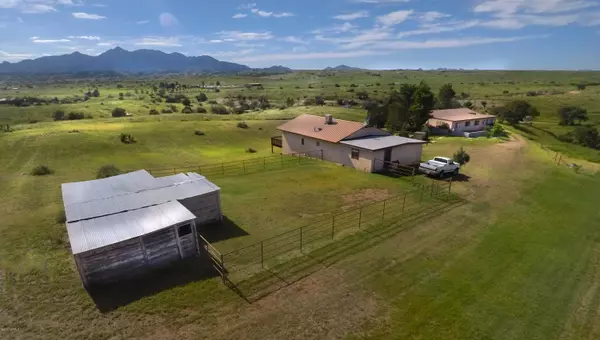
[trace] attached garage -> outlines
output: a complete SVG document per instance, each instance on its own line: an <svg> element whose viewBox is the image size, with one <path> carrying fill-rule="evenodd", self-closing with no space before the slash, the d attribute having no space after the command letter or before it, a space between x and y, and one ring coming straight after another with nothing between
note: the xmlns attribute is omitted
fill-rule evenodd
<svg viewBox="0 0 600 340"><path fill-rule="evenodd" d="M194 173L182 174L159 178L155 178L145 171L138 171L133 173L92 181L63 184L62 190L65 207L67 229L72 250L79 273L86 287L119 281L152 269L163 267L179 260L194 256L198 253L197 226L221 220L220 197L220 189L204 177Z"/></svg>

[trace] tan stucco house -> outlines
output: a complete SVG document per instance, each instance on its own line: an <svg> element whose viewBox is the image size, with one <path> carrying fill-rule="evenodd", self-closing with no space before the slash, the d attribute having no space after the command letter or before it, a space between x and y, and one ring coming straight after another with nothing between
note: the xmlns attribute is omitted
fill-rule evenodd
<svg viewBox="0 0 600 340"><path fill-rule="evenodd" d="M385 162L396 162L403 166L417 163L421 161L422 148L424 141L392 135L385 131L372 127L365 126L364 123L335 119L328 114L324 117L304 114L278 127L282 134L282 148L284 154L293 154L320 151L324 160L337 163L367 172L376 172L382 170Z"/></svg>
<svg viewBox="0 0 600 340"><path fill-rule="evenodd" d="M476 112L470 109L464 108L455 109L435 110L430 113L430 118L427 123L430 127L440 127L446 125L448 126L451 134L456 135L464 135L464 133L476 132L485 130L486 126L494 125L497 117L492 115L482 114Z"/></svg>

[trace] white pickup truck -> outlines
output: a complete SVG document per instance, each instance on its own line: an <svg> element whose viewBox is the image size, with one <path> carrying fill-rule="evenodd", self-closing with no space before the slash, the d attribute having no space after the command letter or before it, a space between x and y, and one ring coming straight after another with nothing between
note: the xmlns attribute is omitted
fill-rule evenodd
<svg viewBox="0 0 600 340"><path fill-rule="evenodd" d="M420 163L419 170L424 173L431 176L443 177L447 175L458 175L460 169L460 165L449 158L443 157L435 157L435 158L424 163Z"/></svg>

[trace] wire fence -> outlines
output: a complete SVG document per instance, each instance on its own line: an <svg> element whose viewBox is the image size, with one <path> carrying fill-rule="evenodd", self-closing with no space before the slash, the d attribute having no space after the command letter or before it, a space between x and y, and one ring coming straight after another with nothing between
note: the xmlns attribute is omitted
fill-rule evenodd
<svg viewBox="0 0 600 340"><path fill-rule="evenodd" d="M551 156L554 163L559 166L565 166L572 169L575 173L587 175L596 175L599 171L597 167L596 169L589 167L585 167L580 164L575 163L575 161L571 159L567 156L559 152L553 150L545 145L540 144L543 150L550 156Z"/></svg>
<svg viewBox="0 0 600 340"><path fill-rule="evenodd" d="M272 265L277 264L324 246L336 240L360 231L376 226L387 220L401 220L403 214L421 207L426 204L434 204L438 200L448 201L455 198L451 191L452 181L432 181L430 185L426 185L414 183L416 188L391 198L364 205L355 209L337 214L288 231L221 255L222 267L227 269L228 275L235 274L241 278L250 276Z"/></svg>
<svg viewBox="0 0 600 340"><path fill-rule="evenodd" d="M323 159L321 150L319 150L302 153L289 155L276 155L263 157L259 157L242 160L219 163L179 167L147 169L153 176L163 176L172 175L184 172L196 172L206 177L225 177L242 175L246 174L292 167L309 164L313 161Z"/></svg>

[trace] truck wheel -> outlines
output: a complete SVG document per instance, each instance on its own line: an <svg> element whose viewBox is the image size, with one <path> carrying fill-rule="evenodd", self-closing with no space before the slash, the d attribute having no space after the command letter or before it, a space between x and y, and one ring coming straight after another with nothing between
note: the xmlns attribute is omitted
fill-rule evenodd
<svg viewBox="0 0 600 340"><path fill-rule="evenodd" d="M453 176L457 176L459 173L459 169L456 169L455 171L454 169Z"/></svg>

